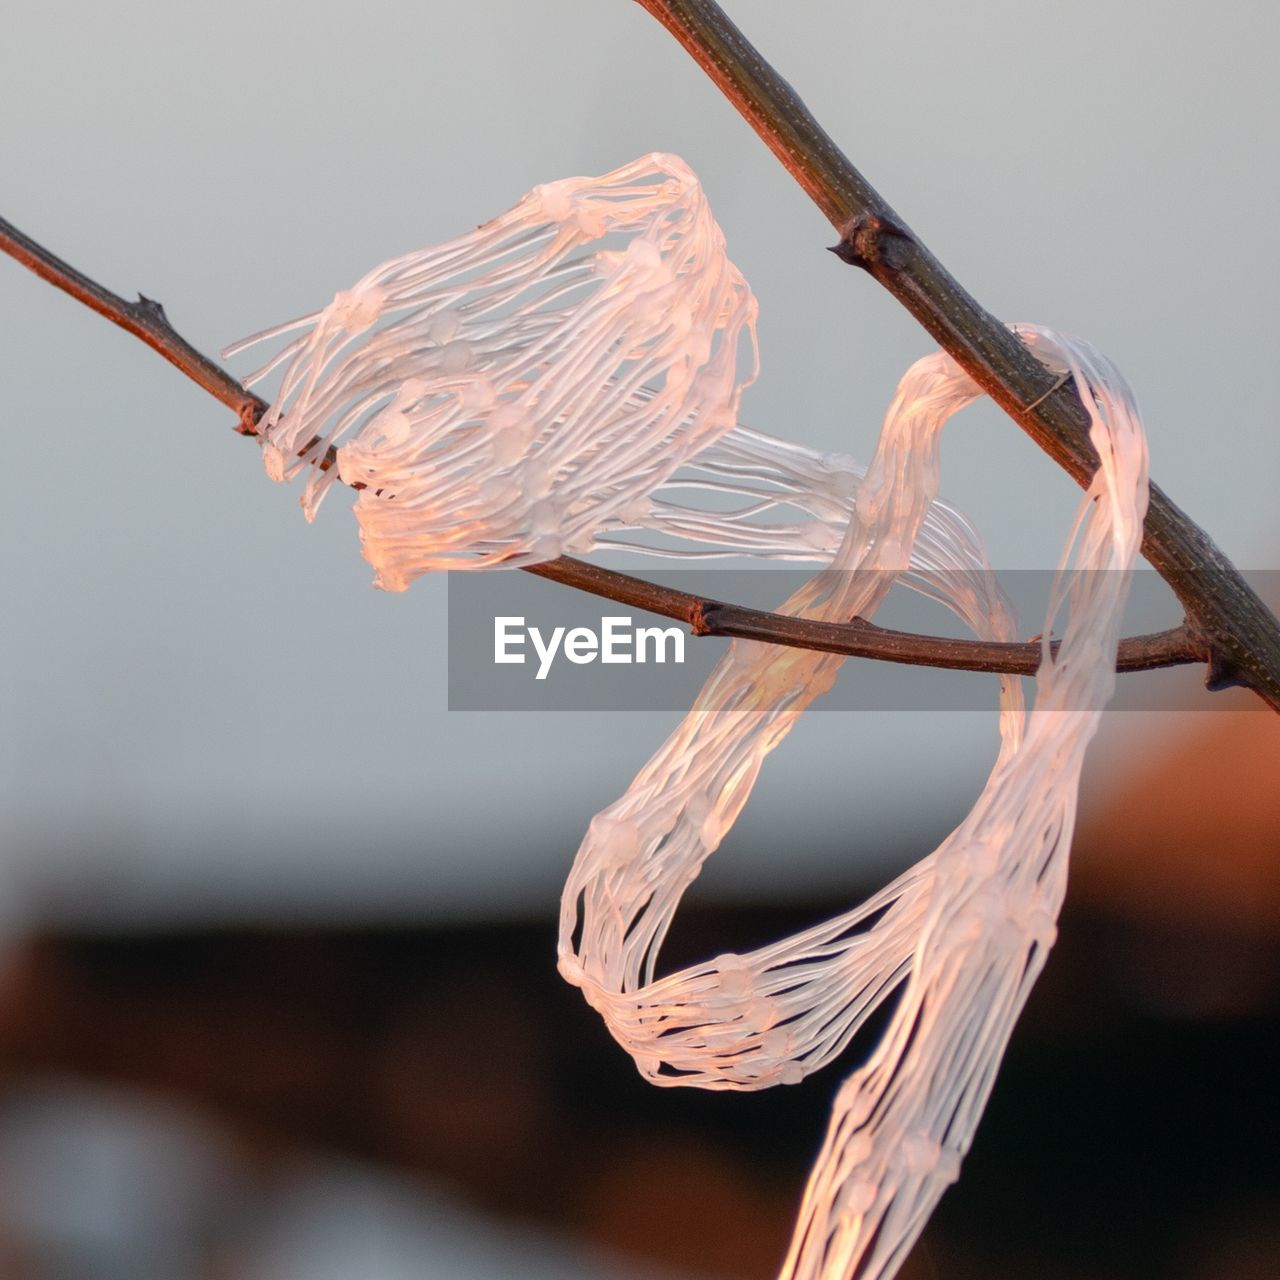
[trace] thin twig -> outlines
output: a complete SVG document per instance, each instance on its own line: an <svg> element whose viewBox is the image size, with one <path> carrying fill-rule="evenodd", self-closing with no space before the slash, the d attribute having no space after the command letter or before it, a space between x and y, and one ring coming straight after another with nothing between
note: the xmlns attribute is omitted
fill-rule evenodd
<svg viewBox="0 0 1280 1280"><path fill-rule="evenodd" d="M526 571L615 601L687 623L695 635L740 638L911 665L1005 674L1034 675L1043 657L1040 642L1014 644L936 637L884 628L860 618L848 623L821 622L730 604L645 581L583 561L563 557ZM1121 640L1116 664L1119 672L1140 671L1204 661L1204 652L1184 623L1170 630Z"/></svg>
<svg viewBox="0 0 1280 1280"><path fill-rule="evenodd" d="M0 217L0 248L42 278L151 346L197 384L237 414L242 434L256 434L256 424L268 407L260 398L249 392L234 377L185 341L171 326L161 304L141 296L133 303L105 288L40 245L4 219Z"/></svg>
<svg viewBox="0 0 1280 1280"><path fill-rule="evenodd" d="M597 595L688 623L695 634L744 638L908 664L1000 673L1032 674L1042 658L1039 645L1002 645L940 638L888 630L862 620L847 624L823 624L720 602L652 583L565 556L557 560L529 568L530 572ZM134 304L107 290L0 218L0 247L45 279L145 341L206 390L237 412L241 433L256 434L256 423L267 407L264 402L244 390L236 380L184 340L172 327L159 304L143 299ZM1137 670L1204 660L1185 626L1167 632L1122 641L1118 670Z"/></svg>
<svg viewBox="0 0 1280 1280"><path fill-rule="evenodd" d="M861 620L846 624L823 624L716 601L649 582L566 556L531 568L527 571L581 590L687 623L695 634L756 639L777 644L909 664L1000 673L1033 674L1041 658L1040 645L996 645L890 631ZM181 337L169 322L160 304L144 299L132 304L100 285L0 218L0 248L45 280L142 339L215 398L236 412L240 434L254 435L267 405ZM1185 627L1121 642L1118 671L1141 670L1205 660L1205 650Z"/></svg>
<svg viewBox="0 0 1280 1280"><path fill-rule="evenodd" d="M973 379L1083 487L1089 484L1098 460L1088 437L1088 419L1073 388L1052 386L1055 378L1006 327L965 291L834 143L793 90L763 58L713 0L637 0L672 33L765 142L836 229L840 239L834 250L843 260L861 268L887 289ZM1153 483L1142 553L1170 585L1185 609L1189 627L1209 655L1208 688L1245 685L1280 712L1280 624L1212 540Z"/></svg>

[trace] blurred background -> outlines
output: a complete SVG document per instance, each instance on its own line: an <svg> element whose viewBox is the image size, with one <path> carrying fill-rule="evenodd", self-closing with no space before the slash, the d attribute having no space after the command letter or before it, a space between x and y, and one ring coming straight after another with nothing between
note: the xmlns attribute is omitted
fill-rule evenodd
<svg viewBox="0 0 1280 1280"><path fill-rule="evenodd" d="M738 1097L648 1088L553 967L558 890L589 816L620 793L678 716L446 712L444 580L377 594L339 495L310 527L221 409L139 343L0 259L0 407L10 480L1 512L5 603L0 662L0 1278L18 1280L767 1277L777 1269L840 1066L796 1088ZM0 214L111 288L161 299L178 330L205 352L321 304L380 260L477 225L544 179L604 171L652 149L681 153L701 176L732 253L761 300L762 377L744 400L743 419L785 437L867 458L897 377L930 343L886 295L823 251L833 232L671 39L629 0L208 4L11 4L0 44ZM1128 373L1146 407L1155 476L1243 569L1277 570L1277 534L1277 8L1238 0L1215 9L1163 0L863 4L729 0L727 9L924 239L995 314L1087 335ZM974 1149L904 1276L1253 1280L1280 1274L1276 974L1280 948L1280 731L1241 694L1198 695L1190 668L1161 685L1171 707L1109 716L1086 768L1070 899L1059 943L1014 1041ZM747 811L677 918L670 961L750 946L840 909L931 848L967 811L993 758L994 717L980 713L813 713L770 760ZM1079 494L1013 426L981 404L947 430L943 491L982 528L1001 568L1052 568Z"/></svg>

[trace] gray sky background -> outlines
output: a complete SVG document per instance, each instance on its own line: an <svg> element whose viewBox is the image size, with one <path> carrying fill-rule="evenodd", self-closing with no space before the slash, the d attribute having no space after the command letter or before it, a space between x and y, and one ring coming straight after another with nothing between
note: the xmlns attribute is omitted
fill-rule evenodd
<svg viewBox="0 0 1280 1280"><path fill-rule="evenodd" d="M6 615L0 643L0 817L14 900L39 915L123 919L300 914L435 914L493 909L549 910L586 820L624 788L676 717L445 713L444 580L421 581L402 597L372 591L351 518L336 495L308 528L290 491L266 480L255 448L231 434L229 415L140 344L0 259L0 403L9 481L2 514ZM897 378L930 342L886 294L824 252L831 229L672 40L631 0L202 4L135 2L11 4L0 49L0 212L111 288L160 298L179 331L210 354L244 334L316 307L379 261L483 222L540 180L604 171L652 149L681 153L701 175L732 252L761 300L762 377L745 399L743 419L786 437L867 457ZM1126 371L1146 407L1156 477L1242 567L1277 568L1277 81L1280 11L1274 4L1120 0L835 3L734 0L725 6L929 245L994 313L1088 336ZM994 743L990 716L814 715L776 755L709 881L713 890L791 892L852 878L892 842L938 839L977 794ZM1000 566L1052 566L1079 494L1011 424L980 406L947 429L943 491L977 520ZM1086 806L1123 778L1135 741L1182 726L1147 715L1109 726L1086 776Z"/></svg>

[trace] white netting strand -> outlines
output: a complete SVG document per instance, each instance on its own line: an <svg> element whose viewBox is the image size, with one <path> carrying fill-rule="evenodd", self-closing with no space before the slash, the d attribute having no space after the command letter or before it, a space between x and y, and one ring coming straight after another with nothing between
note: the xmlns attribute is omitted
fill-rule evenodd
<svg viewBox="0 0 1280 1280"><path fill-rule="evenodd" d="M365 555L376 568L378 586L397 591L428 569L526 565L593 548L601 530L630 525L632 508L687 460L734 425L741 389L755 377L755 299L731 261L698 180L678 157L654 153L599 178L571 178L538 186L510 210L468 234L381 264L319 312L247 339L227 352L302 330L245 384L252 385L284 364L283 380L261 427L266 467L278 481L309 473L302 503L309 519L336 477L359 489L356 510ZM336 467L325 464L330 446L336 446Z"/></svg>
<svg viewBox="0 0 1280 1280"><path fill-rule="evenodd" d="M1112 688L1120 619L1147 501L1145 441L1133 396L1115 369L1087 345L1028 327L1019 331L1041 358L1073 376L1092 423L1091 437L1103 462L1083 503L1062 567L1086 572L1060 575L1043 634L1064 606L1069 614L1056 658L1045 648L1034 710L1026 721L1014 682L1002 682L1001 752L972 813L938 849L861 907L829 923L745 955L731 954L655 979L657 952L684 890L738 815L765 756L834 677L840 658L736 642L716 669L692 711L622 797L595 818L575 861L562 901L560 964L650 1080L658 1084L747 1089L797 1081L835 1056L890 993L898 1000L870 1058L841 1088L782 1274L788 1280L886 1280L895 1272L968 1148L1013 1024L1056 933L1083 754ZM948 356L920 361L903 379L833 566L788 600L783 611L823 618L870 616L909 559L936 487L938 430L978 389ZM985 637L1010 638L1011 627L976 546L957 542L962 572L934 574L929 584Z"/></svg>
<svg viewBox="0 0 1280 1280"><path fill-rule="evenodd" d="M830 686L843 659L835 655L740 641L730 646L688 716L619 800L595 818L567 882L562 903L560 966L567 979L578 983L650 1080L663 1085L694 1084L709 1088L758 1088L800 1078L836 1056L902 976L918 936L932 875L923 865L846 915L751 955L722 957L654 982L657 953L681 896L734 821L768 752L787 734L809 704ZM947 418L979 393L941 353L918 363L904 379L871 467L859 483L843 543L831 565L783 604L781 612L828 620L871 616L906 565L936 492L938 432ZM976 542L958 521L935 552L942 562L930 580L935 591L985 639L1014 639L1014 623ZM1004 688L1013 713L1020 707L1020 685L1011 680ZM1017 715L1005 720L1009 740L1017 738ZM750 443L760 452L775 444L757 435Z"/></svg>

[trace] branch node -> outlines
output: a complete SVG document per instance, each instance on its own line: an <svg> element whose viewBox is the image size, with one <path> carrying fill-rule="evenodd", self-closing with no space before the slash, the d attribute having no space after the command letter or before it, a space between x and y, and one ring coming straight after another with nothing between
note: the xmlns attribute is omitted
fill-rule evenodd
<svg viewBox="0 0 1280 1280"><path fill-rule="evenodd" d="M171 328L163 305L158 301L147 297L139 293L135 308L141 311L153 320L167 328Z"/></svg>
<svg viewBox="0 0 1280 1280"><path fill-rule="evenodd" d="M716 618L721 606L715 602L698 600L690 608L688 620L692 636L706 636L715 634Z"/></svg>
<svg viewBox="0 0 1280 1280"><path fill-rule="evenodd" d="M840 242L828 249L843 261L875 275L877 271L893 273L903 269L912 239L911 233L892 220L880 214L862 213L852 219L843 229Z"/></svg>
<svg viewBox="0 0 1280 1280"><path fill-rule="evenodd" d="M1241 672L1239 666L1216 649L1211 649L1203 686L1207 691L1216 692L1235 687L1250 687L1250 683Z"/></svg>

